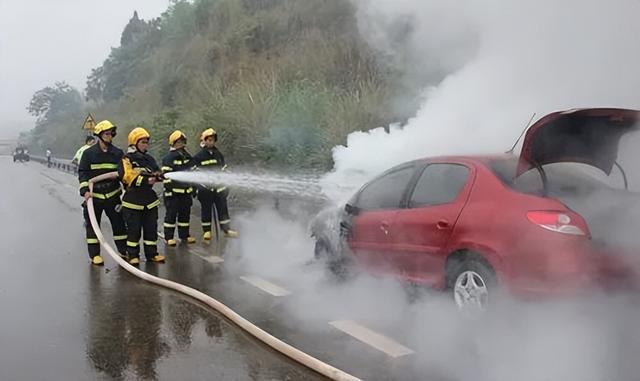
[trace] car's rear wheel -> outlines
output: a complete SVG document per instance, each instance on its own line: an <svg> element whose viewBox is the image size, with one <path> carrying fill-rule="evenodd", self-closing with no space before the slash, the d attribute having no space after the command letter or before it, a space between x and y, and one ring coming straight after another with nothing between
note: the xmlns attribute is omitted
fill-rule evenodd
<svg viewBox="0 0 640 381"><path fill-rule="evenodd" d="M482 311L486 310L489 304L490 293L496 284L495 272L486 262L474 254L456 259L448 265L447 278L447 285L452 294L454 300L459 309L467 311Z"/></svg>

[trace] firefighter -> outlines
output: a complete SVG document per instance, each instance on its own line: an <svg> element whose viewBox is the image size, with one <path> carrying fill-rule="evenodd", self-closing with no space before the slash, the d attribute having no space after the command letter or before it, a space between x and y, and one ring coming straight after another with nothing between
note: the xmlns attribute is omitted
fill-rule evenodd
<svg viewBox="0 0 640 381"><path fill-rule="evenodd" d="M202 186L198 190L197 197L201 204L201 215L204 234L203 238L206 240L211 240L212 220L212 209L214 204L217 211L220 227L226 237L234 238L238 236L238 232L230 228L230 220L227 203L228 190L225 186L219 185L211 188ZM223 155L216 147L217 138L217 134L214 129L210 128L201 133L201 142L202 150L193 157L194 167L204 170L218 170L225 171L226 167Z"/></svg>
<svg viewBox="0 0 640 381"><path fill-rule="evenodd" d="M190 235L190 214L192 203L192 196L195 190L189 184L173 181L170 179L164 179L164 199L166 210L164 222L164 233L166 242L168 246L175 246L177 242L174 238L174 232L177 224L178 235L180 239L190 244L196 242L195 238ZM185 147L187 143L186 137L181 131L176 130L169 137L170 152L163 158L162 165L163 174L176 171L190 170L193 165L191 155L187 152Z"/></svg>
<svg viewBox="0 0 640 381"><path fill-rule="evenodd" d="M75 165L75 170L77 173L78 169L79 163L81 159L83 152L90 147L95 144L96 140L93 136L87 136L85 140L85 145L84 145L77 150L71 162L71 163Z"/></svg>
<svg viewBox="0 0 640 381"><path fill-rule="evenodd" d="M127 258L129 263L133 265L139 265L140 243L141 234L143 237L144 253L148 262L164 262L165 257L157 253L157 231L158 209L160 202L153 188L153 184L162 180L162 175L156 162L152 156L147 153L150 139L149 133L140 126L132 130L128 136L128 149L121 161L118 170L119 176L125 187L125 192L122 202L124 219L127 225Z"/></svg>
<svg viewBox="0 0 640 381"><path fill-rule="evenodd" d="M86 202L89 198L93 198L93 203L98 225L100 223L103 210L111 222L114 241L121 256L126 256L126 232L125 225L121 211L121 187L118 179L105 180L94 184L93 193L89 192L88 181L92 178L102 174L116 171L123 156L123 151L113 145L112 140L116 135L117 127L107 120L103 120L94 127L94 134L97 138L98 142L84 151L80 160L78 171L80 194L85 200L83 207L89 256L94 265L103 265L103 260L100 254L100 246L96 235L90 222Z"/></svg>

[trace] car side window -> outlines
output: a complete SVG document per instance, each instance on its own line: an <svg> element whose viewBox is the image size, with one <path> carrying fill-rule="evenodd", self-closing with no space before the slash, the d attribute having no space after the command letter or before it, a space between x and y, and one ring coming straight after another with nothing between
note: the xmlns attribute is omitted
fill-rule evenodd
<svg viewBox="0 0 640 381"><path fill-rule="evenodd" d="M366 210L387 209L395 209L400 207L400 203L403 197L408 184L414 173L414 166L410 167L405 167L386 174L370 183L359 193L357 204L358 208Z"/></svg>
<svg viewBox="0 0 640 381"><path fill-rule="evenodd" d="M469 169L465 166L457 164L430 164L425 168L417 182L410 199L409 206L411 208L440 205L449 203L455 200L466 183L469 175Z"/></svg>

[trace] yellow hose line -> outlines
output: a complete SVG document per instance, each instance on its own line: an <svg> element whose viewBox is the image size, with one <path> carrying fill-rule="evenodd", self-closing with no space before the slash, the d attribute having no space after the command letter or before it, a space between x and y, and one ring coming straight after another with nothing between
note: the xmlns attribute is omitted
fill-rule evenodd
<svg viewBox="0 0 640 381"><path fill-rule="evenodd" d="M222 303L199 291L184 285L148 274L131 265L123 259L119 255L105 240L96 219L92 198L89 198L87 204L91 224L101 245L118 264L133 275L151 283L165 287L192 297L216 310L238 326L277 351L324 376L336 381L358 381L359 379L345 372L315 358L271 335L250 322ZM89 190L93 191L93 184L100 181L117 178L117 172L112 172L95 177L89 181Z"/></svg>

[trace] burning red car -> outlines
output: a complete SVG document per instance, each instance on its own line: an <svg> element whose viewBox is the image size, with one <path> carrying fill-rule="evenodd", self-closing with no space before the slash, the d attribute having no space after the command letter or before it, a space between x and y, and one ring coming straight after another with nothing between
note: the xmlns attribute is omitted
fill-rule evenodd
<svg viewBox="0 0 640 381"><path fill-rule="evenodd" d="M640 194L627 190L627 177L617 160L619 140L625 134L638 129L640 111L620 109L581 109L549 114L530 127L525 136L520 157L512 155L428 158L405 163L388 170L362 187L345 206L334 229L330 224L315 222L316 256L327 256L330 266L335 270L348 263L375 274L389 274L411 282L451 291L459 307L485 305L492 287L497 284L518 295L540 295L572 293L598 286L611 286L634 281L639 257L635 255L633 242L624 242L614 221L640 204ZM589 169L610 175L616 166L622 185L617 189L604 182ZM636 225L621 221L634 237ZM334 232L339 232L341 239L331 239Z"/></svg>

